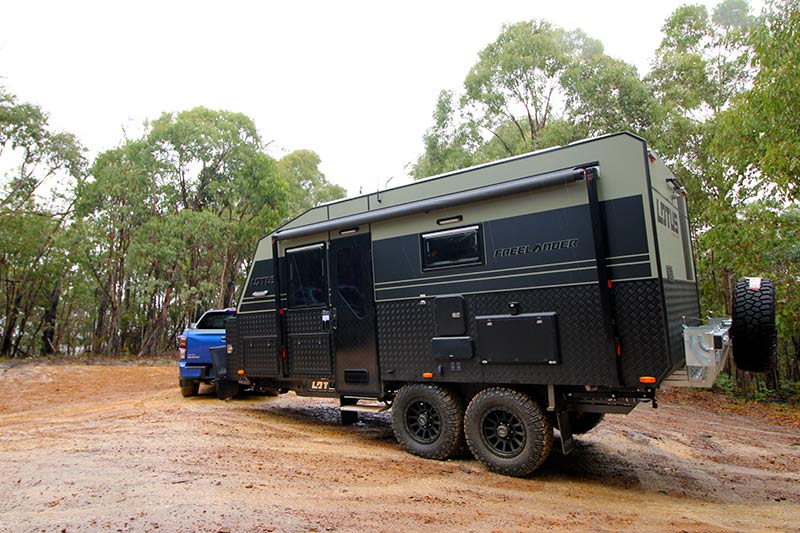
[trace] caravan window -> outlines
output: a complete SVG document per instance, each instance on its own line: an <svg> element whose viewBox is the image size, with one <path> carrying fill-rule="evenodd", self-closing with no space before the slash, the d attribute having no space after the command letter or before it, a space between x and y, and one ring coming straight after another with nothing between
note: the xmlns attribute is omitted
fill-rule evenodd
<svg viewBox="0 0 800 533"><path fill-rule="evenodd" d="M422 235L422 248L423 270L438 268L479 264L483 262L482 246L479 225L467 227L441 231Z"/></svg>
<svg viewBox="0 0 800 533"><path fill-rule="evenodd" d="M301 307L325 305L327 300L327 294L325 268L325 246L321 243L315 245L292 249L286 251L286 258L288 263L289 277L289 284L288 299L289 307Z"/></svg>

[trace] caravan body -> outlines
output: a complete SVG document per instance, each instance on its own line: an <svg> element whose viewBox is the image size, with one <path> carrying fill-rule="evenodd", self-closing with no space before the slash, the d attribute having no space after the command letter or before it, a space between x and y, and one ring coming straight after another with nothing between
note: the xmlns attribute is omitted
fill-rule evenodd
<svg viewBox="0 0 800 533"><path fill-rule="evenodd" d="M490 456L487 464L495 470L516 475L527 473L538 459L516 466L520 430L530 437L560 427L566 451L584 413L627 412L641 401L654 401L657 386L685 363L684 325L700 314L684 190L642 139L626 132L588 140L454 172L392 189L315 207L260 241L234 318L227 323L227 370L232 379L258 386L341 399L344 421L351 421L365 398L403 406L393 421L404 447L425 457L444 457L449 453L431 444L430 418L439 417L439 434L460 433L466 406L467 439L474 453L482 440ZM524 395L525 405L509 412L524 423L527 409L541 410L544 429L519 424L516 437L501 441L516 425L496 421L491 437L470 428L470 410L476 401L521 404L516 395ZM486 426L497 413L486 407L475 420ZM440 412L451 401L457 421ZM546 436L538 438L541 456L548 446ZM724 341L711 368L718 369Z"/></svg>

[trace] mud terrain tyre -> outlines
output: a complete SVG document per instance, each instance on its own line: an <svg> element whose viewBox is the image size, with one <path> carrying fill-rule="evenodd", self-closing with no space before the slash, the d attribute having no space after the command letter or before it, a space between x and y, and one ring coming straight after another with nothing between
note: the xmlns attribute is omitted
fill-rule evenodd
<svg viewBox="0 0 800 533"><path fill-rule="evenodd" d="M192 397L198 395L200 383L196 380L186 380L180 379L180 389L182 397Z"/></svg>
<svg viewBox="0 0 800 533"><path fill-rule="evenodd" d="M570 428L573 434L583 434L587 433L596 427L604 418L604 413L578 412L569 412L570 422Z"/></svg>
<svg viewBox="0 0 800 533"><path fill-rule="evenodd" d="M777 344L775 320L775 295L773 282L762 278L760 289L756 290L750 289L750 283L748 279L739 279L736 284L733 293L733 306L731 334L733 341L732 345L734 360L738 369L754 372L766 372L771 370L776 366L777 360L776 348Z"/></svg>
<svg viewBox="0 0 800 533"><path fill-rule="evenodd" d="M507 388L488 388L478 393L468 405L465 418L465 432L467 443L474 456L492 471L501 474L518 477L527 476L537 469L548 457L553 445L553 428L544 410L529 396L522 392Z"/></svg>
<svg viewBox="0 0 800 533"><path fill-rule="evenodd" d="M400 389L395 398L392 407L392 428L399 443L408 452L418 456L430 459L442 460L454 455L463 445L463 430L464 408L461 399L451 391L438 385L426 384L407 384Z"/></svg>

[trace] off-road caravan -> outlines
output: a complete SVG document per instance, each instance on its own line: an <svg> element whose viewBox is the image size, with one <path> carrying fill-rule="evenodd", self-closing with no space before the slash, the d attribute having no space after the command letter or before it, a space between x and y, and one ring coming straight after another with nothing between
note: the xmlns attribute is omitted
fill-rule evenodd
<svg viewBox="0 0 800 533"><path fill-rule="evenodd" d="M769 280L742 280L733 319L701 324L684 189L641 139L629 133L618 133L449 173L400 187L313 208L260 241L235 317L227 321L226 353L216 353L222 396L234 394L238 384L340 399L343 423L356 422L359 411L391 408L393 428L399 442L408 452L440 460L458 451L464 438L475 456L495 472L525 476L540 466L552 448L554 428L559 429L565 453L570 451L573 434L590 430L605 413L627 413L642 401L655 405L657 387L665 382L710 385L730 351L729 333L748 350L735 353L738 363L756 371L770 368L774 350L774 304Z"/></svg>

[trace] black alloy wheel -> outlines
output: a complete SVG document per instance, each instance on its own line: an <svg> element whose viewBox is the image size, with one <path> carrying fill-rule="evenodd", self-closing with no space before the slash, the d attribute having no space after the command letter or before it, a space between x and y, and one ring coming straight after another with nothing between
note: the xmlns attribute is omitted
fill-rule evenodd
<svg viewBox="0 0 800 533"><path fill-rule="evenodd" d="M410 383L401 387L394 399L392 406L392 428L399 443L408 452L425 458L441 460L450 457L462 448L464 407L460 398L452 391L440 385L423 383Z"/></svg>
<svg viewBox="0 0 800 533"><path fill-rule="evenodd" d="M472 398L466 410L465 419L465 434L467 443L473 455L493 472L518 477L527 476L540 467L549 455L553 445L553 427L544 409L525 392L505 387L493 387L481 391Z"/></svg>
<svg viewBox="0 0 800 533"><path fill-rule="evenodd" d="M513 457L519 454L526 444L527 436L524 426L514 413L500 408L494 408L486 414L482 422L481 437L489 448L498 456L507 457Z"/></svg>
<svg viewBox="0 0 800 533"><path fill-rule="evenodd" d="M406 410L405 416L408 429L411 437L422 444L429 444L436 441L442 433L442 420L440 415L434 406L430 403L423 400L419 400L410 404Z"/></svg>

